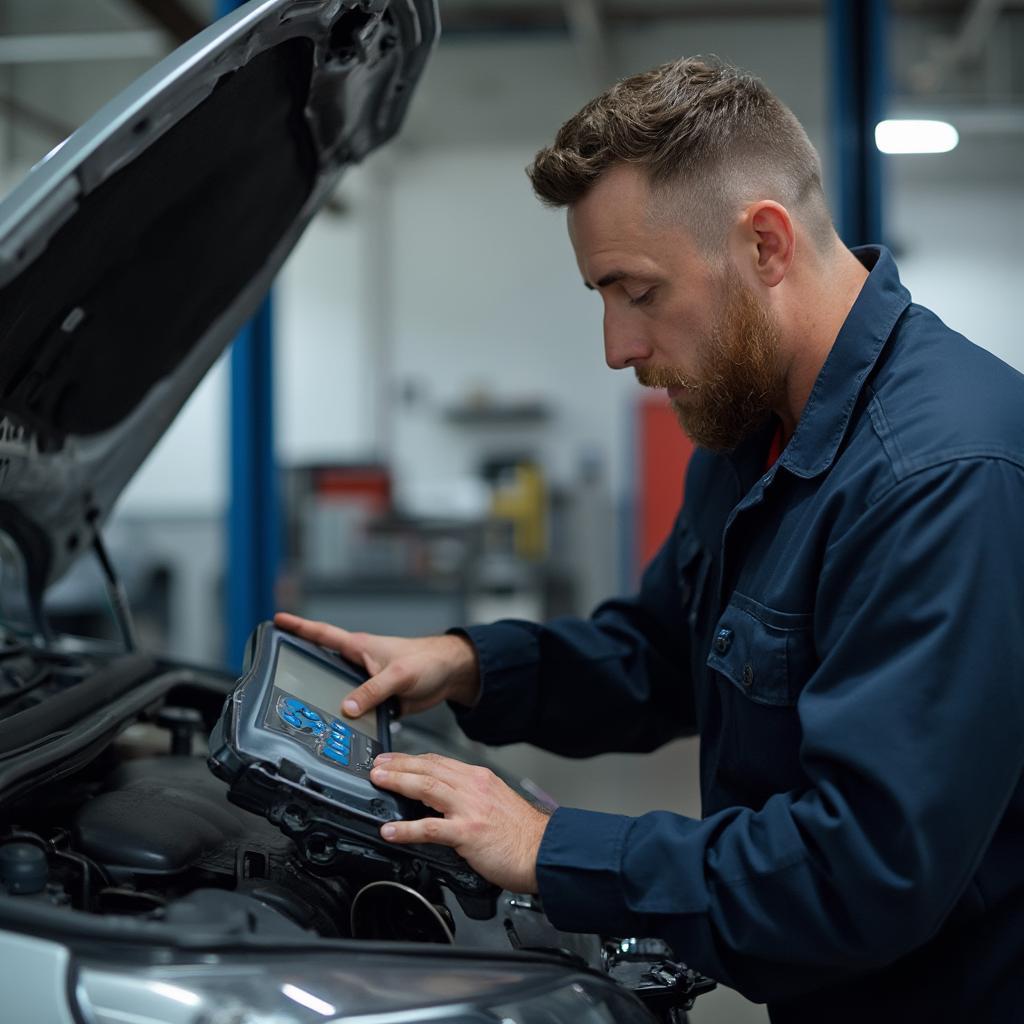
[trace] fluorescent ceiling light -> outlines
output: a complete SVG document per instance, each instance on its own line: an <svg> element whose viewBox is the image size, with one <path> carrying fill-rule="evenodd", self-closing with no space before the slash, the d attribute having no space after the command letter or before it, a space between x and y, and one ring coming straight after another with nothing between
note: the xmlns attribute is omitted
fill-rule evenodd
<svg viewBox="0 0 1024 1024"><path fill-rule="evenodd" d="M877 124L875 131L876 145L881 152L891 154L922 153L938 153L951 151L958 144L959 136L957 130L947 122L931 120L885 120Z"/></svg>

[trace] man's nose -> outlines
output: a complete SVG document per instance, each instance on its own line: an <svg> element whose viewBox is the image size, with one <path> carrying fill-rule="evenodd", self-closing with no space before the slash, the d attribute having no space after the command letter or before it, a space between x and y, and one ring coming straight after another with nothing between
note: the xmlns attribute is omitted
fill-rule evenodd
<svg viewBox="0 0 1024 1024"><path fill-rule="evenodd" d="M640 364L651 357L652 351L650 344L644 339L643 335L621 318L606 310L604 318L604 343L606 363L611 369L621 369Z"/></svg>

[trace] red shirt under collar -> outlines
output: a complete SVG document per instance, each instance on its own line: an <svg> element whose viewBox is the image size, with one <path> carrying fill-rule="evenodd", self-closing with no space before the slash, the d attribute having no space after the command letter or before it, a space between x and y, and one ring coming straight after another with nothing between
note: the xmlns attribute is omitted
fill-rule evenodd
<svg viewBox="0 0 1024 1024"><path fill-rule="evenodd" d="M782 453L783 447L783 425L780 421L773 436L769 450L765 470L770 470Z"/></svg>

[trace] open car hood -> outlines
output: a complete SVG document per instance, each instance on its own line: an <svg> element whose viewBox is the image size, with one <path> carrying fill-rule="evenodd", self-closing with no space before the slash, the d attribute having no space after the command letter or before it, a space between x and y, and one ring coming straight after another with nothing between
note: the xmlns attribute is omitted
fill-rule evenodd
<svg viewBox="0 0 1024 1024"><path fill-rule="evenodd" d="M276 273L344 169L395 134L438 31L435 0L254 0L189 41L133 84L44 159L0 205L0 551L6 592L16 574L31 594L40 595L91 542L93 532L196 386L266 293Z"/></svg>

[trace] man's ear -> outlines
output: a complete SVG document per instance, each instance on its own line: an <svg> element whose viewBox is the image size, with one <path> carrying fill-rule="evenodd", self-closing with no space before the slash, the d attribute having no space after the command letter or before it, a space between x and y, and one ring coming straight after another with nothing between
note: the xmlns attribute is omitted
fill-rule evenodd
<svg viewBox="0 0 1024 1024"><path fill-rule="evenodd" d="M786 208L772 200L761 200L749 205L743 212L736 226L740 248L746 258L747 267L765 287L775 287L784 279L795 256L796 234L792 220Z"/></svg>

